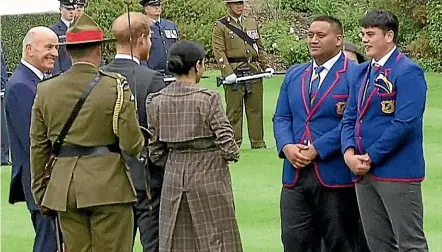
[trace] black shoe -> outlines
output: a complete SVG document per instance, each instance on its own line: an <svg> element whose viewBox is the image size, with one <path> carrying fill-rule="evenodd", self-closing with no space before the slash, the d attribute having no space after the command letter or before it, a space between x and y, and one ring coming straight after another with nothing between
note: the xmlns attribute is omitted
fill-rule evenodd
<svg viewBox="0 0 442 252"><path fill-rule="evenodd" d="M9 166L13 164L9 161L3 161L5 162L1 162L1 166Z"/></svg>

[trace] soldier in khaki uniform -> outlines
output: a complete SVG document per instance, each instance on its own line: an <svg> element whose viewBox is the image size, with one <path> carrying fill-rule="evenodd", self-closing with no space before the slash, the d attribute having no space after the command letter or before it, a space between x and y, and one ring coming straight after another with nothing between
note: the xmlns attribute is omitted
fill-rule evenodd
<svg viewBox="0 0 442 252"><path fill-rule="evenodd" d="M244 5L244 1L232 0L225 0L228 11L228 15L216 21L212 36L212 46L214 55L221 69L222 75L230 85L224 85L225 95L227 106L227 116L234 129L235 139L239 146L242 141L243 103L245 106L250 140L252 149L265 148L265 142L263 138L263 88L262 79L258 79L248 82L237 82L237 78L241 76L250 75L262 72L263 68L267 72L275 72L268 65L261 41L256 20L251 17L243 17ZM223 22L226 22L243 31L252 41L247 42L226 26Z"/></svg>
<svg viewBox="0 0 442 252"><path fill-rule="evenodd" d="M102 76L87 98L65 139L52 170L49 182L45 181L45 165L50 157L51 145L60 133L72 110L90 81L94 79L99 73L98 67L101 60L101 45L103 41L103 32L89 16L82 14L67 32L67 49L73 62L72 68L60 75L39 84L32 111L31 128L31 174L32 192L37 204L45 214L49 209L57 212L67 251L76 252L95 251L114 252L131 251L132 247L133 218L132 203L136 201L135 192L127 166L123 162L120 151L124 151L132 156L137 157L141 151L144 141L136 116L136 109L131 92L124 78L115 73L99 72Z"/></svg>

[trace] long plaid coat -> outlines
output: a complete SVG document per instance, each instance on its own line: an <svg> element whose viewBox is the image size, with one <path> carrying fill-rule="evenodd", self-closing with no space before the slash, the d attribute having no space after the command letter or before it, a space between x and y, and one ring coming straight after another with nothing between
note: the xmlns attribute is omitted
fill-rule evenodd
<svg viewBox="0 0 442 252"><path fill-rule="evenodd" d="M239 157L239 149L234 140L233 131L222 107L220 96L217 92L195 85L186 85L179 83L174 83L159 92L149 96L147 100L149 130L153 134L149 145L150 157L153 162L159 165L165 166L165 172L160 209L160 223L159 246L161 252L184 251L193 252L197 251L236 252L242 251L241 240L235 216L234 203L228 161L237 161Z"/></svg>

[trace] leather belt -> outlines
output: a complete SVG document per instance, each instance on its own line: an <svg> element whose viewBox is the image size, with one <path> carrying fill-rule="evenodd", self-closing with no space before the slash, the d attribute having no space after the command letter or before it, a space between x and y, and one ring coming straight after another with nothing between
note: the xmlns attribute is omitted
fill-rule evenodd
<svg viewBox="0 0 442 252"><path fill-rule="evenodd" d="M94 156L103 155L112 152L116 153L120 153L118 146L114 144L115 145L103 146L95 146L87 147L89 146L72 145L62 146L59 154L58 157L68 157L89 156Z"/></svg>
<svg viewBox="0 0 442 252"><path fill-rule="evenodd" d="M255 62L257 61L257 57L252 57L249 62L249 58L245 57L227 57L228 62L231 63L248 63Z"/></svg>

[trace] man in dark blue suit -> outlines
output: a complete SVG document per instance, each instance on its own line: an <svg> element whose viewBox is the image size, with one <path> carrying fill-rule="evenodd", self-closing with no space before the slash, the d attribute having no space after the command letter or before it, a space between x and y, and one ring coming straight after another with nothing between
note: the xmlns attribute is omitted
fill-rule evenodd
<svg viewBox="0 0 442 252"><path fill-rule="evenodd" d="M358 212L351 172L345 164L340 149L340 122L344 112L356 65L353 61L346 58L341 50L343 45L343 29L340 21L330 16L322 16L314 19L309 28L307 41L313 61L293 66L289 70L281 87L274 117L274 131L279 157L283 159L283 186L281 194L281 217L282 239L285 252L312 252L319 251L322 238L327 252L354 252L358 246L355 238L358 228Z"/></svg>
<svg viewBox="0 0 442 252"><path fill-rule="evenodd" d="M4 102L4 92L6 85L7 80L8 78L7 73L7 69L5 56L3 50L3 48L0 48L1 58L1 119L0 117L1 123L1 165L11 165L11 163L9 157L9 142L8 138L7 127L5 119Z"/></svg>
<svg viewBox="0 0 442 252"><path fill-rule="evenodd" d="M130 12L131 25L132 33L129 32L129 26L127 14L123 14L114 21L112 28L113 35L116 39L116 49L117 53L114 60L102 69L106 71L119 73L125 77L136 99L137 103L138 118L140 126L147 128L146 105L146 99L149 94L160 91L165 86L162 75L155 71L140 65L140 60L147 60L151 46L149 21L146 16L140 13ZM148 167L150 175L149 181L147 181L144 165L133 158L127 157L129 166L131 167L131 174L137 194L137 202L133 205L134 215L134 239L139 228L140 234L140 240L143 247L143 252L155 252L159 250L159 211L162 185L164 173L164 168L156 166L151 162ZM132 34L132 45L130 41L130 34ZM149 191L146 187L146 183L149 183ZM151 196L150 200L147 195Z"/></svg>
<svg viewBox="0 0 442 252"><path fill-rule="evenodd" d="M151 69L158 71L164 74L168 74L167 67L167 54L169 49L173 44L179 40L179 33L178 29L177 24L172 21L165 19L160 17L162 12L161 0L140 0L139 3L143 6L145 11L148 16L152 21L151 30L151 35L152 47L150 53L149 59L147 61L147 66Z"/></svg>
<svg viewBox="0 0 442 252"><path fill-rule="evenodd" d="M342 132L341 147L347 164L355 175L358 202L365 234L371 251L396 252L403 251L428 252L428 246L423 230L423 209L421 185L425 175L425 163L423 151L423 115L425 108L427 87L423 69L401 52L396 45L399 27L398 17L388 11L371 11L361 20L362 32L362 42L365 47L367 57L372 60L360 65L357 80L352 88L342 123Z"/></svg>
<svg viewBox="0 0 442 252"><path fill-rule="evenodd" d="M44 73L50 72L54 65L57 55L57 48L55 44L58 43L57 35L50 29L46 27L34 27L28 31L23 41L23 51L21 61L7 83L5 93L5 104L6 120L8 127L12 161L12 175L10 187L9 202L12 204L25 201L30 212L32 221L36 234L33 249L34 252L56 252L56 239L52 219L48 216L42 215L36 205L31 192L30 157L30 136L31 112L38 83L44 78Z"/></svg>
<svg viewBox="0 0 442 252"><path fill-rule="evenodd" d="M60 0L60 8L61 16L59 22L55 24L50 27L57 35L60 43L65 42L66 38L66 32L74 20L75 16L77 12L76 8L76 4L77 0ZM71 60L69 56L66 51L66 46L62 45L64 46L59 46L58 58L52 71L53 75L57 75L64 72L70 68L72 64Z"/></svg>

